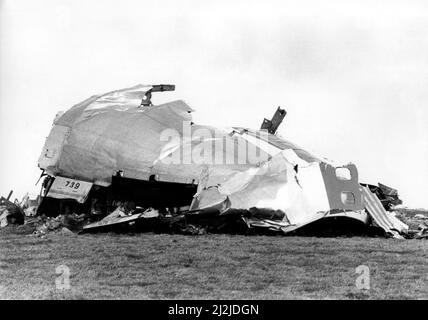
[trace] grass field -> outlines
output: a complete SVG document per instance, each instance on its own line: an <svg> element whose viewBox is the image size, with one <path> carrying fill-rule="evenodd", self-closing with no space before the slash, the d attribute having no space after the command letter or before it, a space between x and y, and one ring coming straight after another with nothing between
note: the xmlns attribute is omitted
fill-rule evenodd
<svg viewBox="0 0 428 320"><path fill-rule="evenodd" d="M133 235L99 234L95 235L75 235L63 236L52 234L43 239L28 235L1 233L0 238L0 298L6 299L230 299L428 299L428 240L397 240L377 238L324 238L302 237L213 235L193 236L158 234L149 233ZM60 265L66 265L70 270L70 289L60 290L55 286L56 268ZM368 265L370 272L370 290L359 290L356 286L356 268L360 265Z"/></svg>

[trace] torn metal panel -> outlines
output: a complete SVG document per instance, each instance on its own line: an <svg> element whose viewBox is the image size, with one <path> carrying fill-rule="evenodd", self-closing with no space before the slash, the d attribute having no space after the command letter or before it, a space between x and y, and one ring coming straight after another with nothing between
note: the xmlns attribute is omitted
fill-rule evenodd
<svg viewBox="0 0 428 320"><path fill-rule="evenodd" d="M385 195L392 196L398 196L398 191L395 189L387 186L381 183L378 183L379 188L380 188Z"/></svg>
<svg viewBox="0 0 428 320"><path fill-rule="evenodd" d="M380 190L381 191L376 193L377 195L380 194L380 200L382 203L386 210L391 210L394 206L402 204L402 200L399 198L398 191L395 189L387 186L381 183L378 183L378 185Z"/></svg>
<svg viewBox="0 0 428 320"><path fill-rule="evenodd" d="M370 184L367 184L361 183L362 186L368 187L370 191L374 193L378 198L386 210L390 211L394 206L402 204L402 200L399 198L397 190L387 186L380 183L378 183L378 186Z"/></svg>
<svg viewBox="0 0 428 320"><path fill-rule="evenodd" d="M285 139L280 136L254 130L247 128L238 127L234 127L235 132L245 137L246 135L251 136L282 151L283 150L291 149L303 160L307 162L320 162L325 161L320 158L299 146Z"/></svg>
<svg viewBox="0 0 428 320"><path fill-rule="evenodd" d="M330 206L330 209L340 209L352 211L362 210L364 207L362 196L358 179L358 172L356 167L354 164L350 164L340 167L335 167L326 163L321 163L320 166L324 181ZM343 169L344 170L349 173L343 175Z"/></svg>
<svg viewBox="0 0 428 320"><path fill-rule="evenodd" d="M362 190L364 197L364 201L365 207L371 216L378 226L382 228L385 232L391 235L396 238L403 238L399 233L404 233L408 231L408 226L402 222L390 213L385 210L380 201L375 194L370 191L368 187L362 186Z"/></svg>
<svg viewBox="0 0 428 320"><path fill-rule="evenodd" d="M124 225L129 225L130 223L134 223L139 219L144 218L144 213L140 213L129 215L125 214L118 209L117 209L106 217L100 221L89 224L83 227L83 231L95 231L105 229L113 226Z"/></svg>
<svg viewBox="0 0 428 320"><path fill-rule="evenodd" d="M292 224L296 225L322 218L325 212L329 210L329 205L318 163L314 163L305 168L300 169L301 174L297 174L292 163L288 162L284 154L280 153L259 167L240 172L236 172L225 181L219 184L213 183L208 175L206 188L195 197L192 207L206 208L212 206L216 206L227 198L231 208L248 210L253 207L261 209L280 210L286 214L282 222L286 225ZM211 168L209 175L215 174L215 168Z"/></svg>
<svg viewBox="0 0 428 320"><path fill-rule="evenodd" d="M0 197L0 228L7 226L9 224L24 224L25 217L23 209L19 205L16 200L13 203L9 200L11 196L13 191L11 191L7 198Z"/></svg>
<svg viewBox="0 0 428 320"><path fill-rule="evenodd" d="M194 159L195 155L202 154L217 142L233 146L232 151L241 150L244 145L240 137L231 137L225 132L209 126L192 125L191 108L182 101L175 101L150 107L140 108L140 100L151 87L137 86L136 87L115 91L88 99L72 108L57 119L48 139L39 162L39 168L46 169L49 175L69 176L105 187L111 185L111 177L120 171L124 177L143 180L148 180L153 175L157 175L160 181L182 183L196 183L204 164L223 166L225 170L230 167L241 166L243 171L260 160L256 157L245 156L242 164L238 160L238 153L225 150L208 158ZM173 141L164 133L169 130L177 133L181 139ZM166 157L176 157L179 161L175 163L168 163ZM263 150L255 154L268 159ZM207 137L198 135L201 130L211 135ZM226 160L221 163L216 162L218 155Z"/></svg>
<svg viewBox="0 0 428 320"><path fill-rule="evenodd" d="M134 87L113 91L102 95L94 96L76 105L56 119L39 160L39 167L52 176L70 176L80 180L91 181L95 184L106 187L111 184L111 177L120 171L127 178L147 180L153 175L157 175L160 181L182 183L197 183L203 165L213 165L230 174L230 170L246 170L260 162L259 158L266 159L274 153L281 152L285 144L306 162L315 159L303 150L273 135L266 137L257 137L257 131L252 132L248 130L245 136L255 138L251 142L242 135L230 136L227 132L211 127L192 124L191 108L182 101L175 101L159 105L140 108L141 101L147 92L158 87L138 85ZM224 151L195 162L192 156L202 154L214 144L226 145ZM258 157L239 157L241 150L245 149L247 142L256 149ZM172 130L178 133L182 139L176 141L162 136L165 130ZM164 163L165 158L177 156L181 163ZM198 135L200 129L210 133L210 138ZM279 147L269 142L271 138L282 143ZM259 146L262 141L270 150ZM232 152L226 147L232 144ZM166 88L160 87L160 92ZM187 157L192 160L186 162ZM219 165L218 158L222 160Z"/></svg>
<svg viewBox="0 0 428 320"><path fill-rule="evenodd" d="M50 188L46 196L58 199L73 199L80 203L84 203L86 200L91 189L93 184L89 182L57 176L50 187Z"/></svg>
<svg viewBox="0 0 428 320"><path fill-rule="evenodd" d="M74 120L67 138L61 142L57 138L55 148L60 151L57 157L50 160L48 165L44 161L38 163L41 169L54 168L54 175L60 175L73 176L83 180L90 180L97 184L107 186L111 183L111 176L121 169L125 176L147 180L153 173L150 168L158 157L163 146L166 142L161 141L160 136L162 131L169 128L182 132L182 123L190 119L190 109L182 101L176 101L147 109L143 112L137 111L138 107L118 110L119 105L107 103L107 107L102 109L99 105L95 108L81 110ZM186 173L177 172L170 180L187 183ZM57 130L53 129L48 140L57 134ZM67 111L62 117L68 117ZM57 123L62 123L61 117Z"/></svg>
<svg viewBox="0 0 428 320"><path fill-rule="evenodd" d="M241 171L237 171L221 182L210 177L218 175L215 168L209 168L201 174L204 185L200 186L192 204L192 209L218 207L227 200L229 208L233 210L254 208L270 210L279 210L285 214L284 219L275 222L275 226L266 219L253 217L244 219L249 226L265 227L271 230L280 228L285 234L323 218L348 218L355 219L363 223L367 223L367 215L362 204L362 198L355 166L351 165L345 166L349 174L336 174L336 168L324 163L315 162L309 163L304 161L291 149L285 149L260 166ZM352 204L344 195L352 194Z"/></svg>
<svg viewBox="0 0 428 320"><path fill-rule="evenodd" d="M39 167L44 169L48 174L54 175L58 172L57 165L60 159L62 148L71 130L68 126L56 125L55 124L46 140L40 156L38 161Z"/></svg>

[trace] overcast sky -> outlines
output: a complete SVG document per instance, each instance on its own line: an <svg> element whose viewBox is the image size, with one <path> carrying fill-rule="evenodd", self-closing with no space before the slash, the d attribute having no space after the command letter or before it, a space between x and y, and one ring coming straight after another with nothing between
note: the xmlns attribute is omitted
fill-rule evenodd
<svg viewBox="0 0 428 320"><path fill-rule="evenodd" d="M176 92L154 95L154 102L183 99L196 110L193 118L199 123L226 126L236 125L258 128L264 117L271 117L279 104L289 112L279 131L284 137L339 163L353 162L359 167L360 181L372 183L382 182L398 189L406 206L428 208L428 6L422 1L354 1L209 1L42 1L0 0L0 195L6 196L12 188L19 199L28 191L38 193L34 185L40 173L37 161L55 114L93 95L139 84L171 83L176 85Z"/></svg>

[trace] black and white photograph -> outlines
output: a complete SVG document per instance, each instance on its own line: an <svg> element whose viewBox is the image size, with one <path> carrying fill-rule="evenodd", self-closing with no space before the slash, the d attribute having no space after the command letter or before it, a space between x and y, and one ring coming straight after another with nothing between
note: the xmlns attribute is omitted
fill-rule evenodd
<svg viewBox="0 0 428 320"><path fill-rule="evenodd" d="M0 300L117 300L164 301L155 315L197 318L261 317L266 310L262 302L291 300L428 300L428 3L424 1L390 1L164 0L160 1L136 0L0 0Z"/></svg>

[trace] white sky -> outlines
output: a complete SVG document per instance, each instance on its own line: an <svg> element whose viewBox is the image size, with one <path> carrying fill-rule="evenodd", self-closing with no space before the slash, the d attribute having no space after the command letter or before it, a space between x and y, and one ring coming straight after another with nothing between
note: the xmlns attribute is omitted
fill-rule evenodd
<svg viewBox="0 0 428 320"><path fill-rule="evenodd" d="M176 83L176 92L154 95L154 102L183 99L197 111L194 115L196 122L223 126L238 125L258 128L264 117L271 117L278 105L285 107L288 113L280 131L284 137L339 163L353 162L359 167L360 181L373 183L382 182L398 189L405 205L428 208L428 6L422 1L295 1L161 1L38 1L0 0L0 195L6 196L11 189L19 200L26 191L38 193L34 185L40 173L36 163L56 112L67 109L90 96L138 84Z"/></svg>

